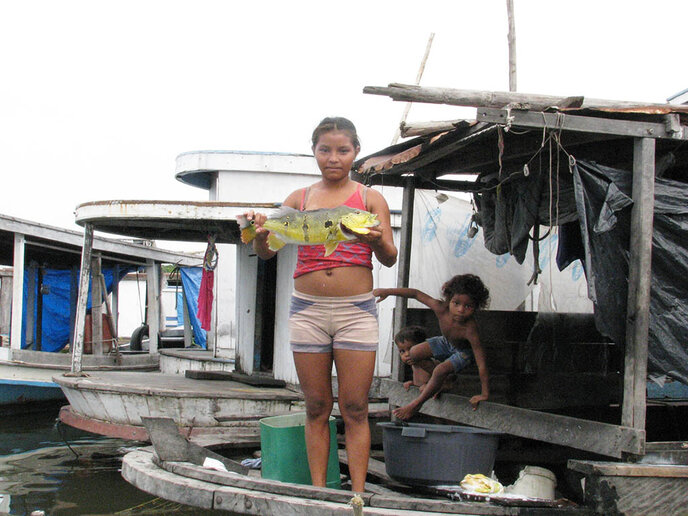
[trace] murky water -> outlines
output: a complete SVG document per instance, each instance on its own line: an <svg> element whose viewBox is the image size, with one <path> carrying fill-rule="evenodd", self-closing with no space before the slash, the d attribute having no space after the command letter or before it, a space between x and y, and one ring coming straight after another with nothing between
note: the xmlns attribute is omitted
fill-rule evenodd
<svg viewBox="0 0 688 516"><path fill-rule="evenodd" d="M98 436L71 428L57 421L59 406L49 406L28 414L0 414L0 514L30 515L34 511L43 511L47 515L159 515L166 514L197 515L218 514L162 500L143 492L126 482L121 476L122 457L128 450L144 444Z"/></svg>

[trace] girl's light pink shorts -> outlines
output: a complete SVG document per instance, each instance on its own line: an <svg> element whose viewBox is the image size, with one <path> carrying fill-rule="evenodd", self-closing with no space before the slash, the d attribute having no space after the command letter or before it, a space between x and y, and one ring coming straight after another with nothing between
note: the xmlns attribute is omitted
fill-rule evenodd
<svg viewBox="0 0 688 516"><path fill-rule="evenodd" d="M328 353L335 349L369 351L377 351L379 337L377 307L372 292L351 297L322 297L309 295L294 291L291 301L289 323L291 348L293 352L318 353Z"/></svg>

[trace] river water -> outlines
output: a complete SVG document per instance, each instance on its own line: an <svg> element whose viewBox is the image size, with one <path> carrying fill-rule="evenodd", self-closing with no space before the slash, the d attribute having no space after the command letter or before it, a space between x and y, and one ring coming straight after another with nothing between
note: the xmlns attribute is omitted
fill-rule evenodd
<svg viewBox="0 0 688 516"><path fill-rule="evenodd" d="M30 413L14 414L6 411L0 415L0 514L29 515L34 511L43 511L45 515L161 515L165 514L186 515L206 515L219 513L197 509L160 499L143 492L126 482L121 476L122 457L129 450L146 444L98 436L75 429L58 422L59 405L48 405Z"/></svg>

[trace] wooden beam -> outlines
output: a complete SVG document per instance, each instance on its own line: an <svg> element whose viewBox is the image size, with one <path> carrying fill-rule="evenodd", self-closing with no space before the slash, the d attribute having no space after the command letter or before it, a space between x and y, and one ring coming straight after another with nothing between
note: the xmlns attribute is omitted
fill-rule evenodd
<svg viewBox="0 0 688 516"><path fill-rule="evenodd" d="M11 314L10 347L17 350L21 349L22 333L23 305L24 272L25 268L25 235L20 233L14 233L13 280Z"/></svg>
<svg viewBox="0 0 688 516"><path fill-rule="evenodd" d="M193 345L193 331L191 323L191 318L187 302L187 296L186 289L182 287L183 318L184 340L184 344L187 349Z"/></svg>
<svg viewBox="0 0 688 516"><path fill-rule="evenodd" d="M147 322L149 329L149 353L152 354L158 353L158 342L161 325L160 326L161 315L160 292L161 286L160 269L160 265L152 260L148 260L148 264L146 267L147 307Z"/></svg>
<svg viewBox="0 0 688 516"><path fill-rule="evenodd" d="M663 123L655 123L565 114L561 113L545 113L538 111L530 111L487 108L479 108L477 112L477 121L523 128L548 128L554 130L562 129L563 130L620 136L645 138L688 139L688 131L678 132L669 131L667 126Z"/></svg>
<svg viewBox="0 0 688 516"><path fill-rule="evenodd" d="M84 229L80 273L79 290L75 322L75 332L73 340L71 372L72 375L82 375L82 361L88 294L91 260L93 248L93 227L90 223L86 223Z"/></svg>
<svg viewBox="0 0 688 516"><path fill-rule="evenodd" d="M36 286L37 266L35 261L31 261L26 269L28 273L26 293L26 308L25 312L26 316L25 333L24 332L25 343L27 348L34 349L35 343L35 333L34 331L36 323Z"/></svg>
<svg viewBox="0 0 688 516"><path fill-rule="evenodd" d="M427 61L435 34L431 33L428 40L423 58L417 74L415 84L419 85L424 71L425 65ZM401 129L405 123L407 117L411 107L412 103L408 102L405 107L401 118L400 123L396 130L392 140L391 145L395 145L397 142L401 134Z"/></svg>
<svg viewBox="0 0 688 516"><path fill-rule="evenodd" d="M79 268L74 264L70 269L70 280L69 303L69 311L70 309L69 318L69 344L71 350L74 346L75 329L79 287Z"/></svg>
<svg viewBox="0 0 688 516"><path fill-rule="evenodd" d="M507 37L508 41L509 57L509 92L517 92L517 73L516 50L516 35L515 28L514 7L513 0L506 0L508 24L508 33Z"/></svg>
<svg viewBox="0 0 688 516"><path fill-rule="evenodd" d="M112 344L117 344L119 321L119 289L120 267L118 263L113 266L113 280L111 292L112 292L111 314L110 314L112 325L113 337L116 341ZM107 298L107 292L106 294L106 300Z"/></svg>
<svg viewBox="0 0 688 516"><path fill-rule="evenodd" d="M453 130L463 120L458 119L454 120L406 123L402 123L400 127L401 135L404 138L416 136L421 136L438 132Z"/></svg>
<svg viewBox="0 0 688 516"><path fill-rule="evenodd" d="M91 343L91 347L93 355L103 356L103 337L102 314L102 292L100 279L101 273L101 260L98 254L92 255L91 276L91 298L92 302L91 315L92 334Z"/></svg>
<svg viewBox="0 0 688 516"><path fill-rule="evenodd" d="M654 207L654 191L655 141L649 138L635 140L634 149L633 182L632 190L633 204L631 215L629 271L626 324L626 343L623 404L622 409L622 424L641 430L645 428L647 376L649 314L651 279L652 238Z"/></svg>
<svg viewBox="0 0 688 516"><path fill-rule="evenodd" d="M472 410L468 397L443 393L438 399L426 401L421 409L421 413L505 433L619 458L625 453L641 454L644 448L645 432L637 429L530 410L489 402L481 402L477 410ZM400 383L386 378L381 385L388 395L390 404L400 406L406 405L416 397L419 391L414 386L407 392Z"/></svg>
<svg viewBox="0 0 688 516"><path fill-rule="evenodd" d="M523 93L470 90L448 88L426 87L397 83L391 83L387 87L371 86L365 86L362 93L387 96L396 101L402 101L452 105L470 107L483 107L502 108L510 104L519 105L532 110L541 110L552 106L565 107L613 107L617 108L646 106L659 106L663 109L667 108L667 104L651 104L635 102L600 99L587 99L581 96L565 97ZM685 106L672 106L680 110Z"/></svg>
<svg viewBox="0 0 688 516"><path fill-rule="evenodd" d="M414 211L414 206L415 190L413 182L413 178L407 178L403 193L402 206L402 215L401 232L399 248L399 256L397 272L397 287L407 287L409 283ZM406 324L407 299L400 296L396 296L393 324L393 336ZM394 350L392 354L392 377L403 382L404 370L403 363L401 362L400 355Z"/></svg>
<svg viewBox="0 0 688 516"><path fill-rule="evenodd" d="M118 345L118 341L114 315L110 303L105 278L101 271L99 275L99 281L103 303L106 309L106 322L108 326L110 338L110 350L114 349L116 356L115 360L118 365L121 364L121 357ZM115 267L113 270L113 279L112 284L113 300L115 297L115 292L118 286L118 272Z"/></svg>
<svg viewBox="0 0 688 516"><path fill-rule="evenodd" d="M484 186L473 181L450 180L436 179L430 180L416 175L413 179L415 189L438 190L465 192L472 192L478 190ZM369 186L377 185L398 187L403 188L407 185L408 176L392 174L377 173L366 177L358 175L359 179L358 182L364 183Z"/></svg>

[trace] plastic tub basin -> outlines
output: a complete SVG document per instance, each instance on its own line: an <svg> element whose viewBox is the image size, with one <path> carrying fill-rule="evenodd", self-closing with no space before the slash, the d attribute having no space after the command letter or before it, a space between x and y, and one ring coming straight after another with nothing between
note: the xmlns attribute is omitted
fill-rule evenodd
<svg viewBox="0 0 688 516"><path fill-rule="evenodd" d="M423 485L458 485L465 475L480 473L489 476L494 466L499 433L474 427L409 423L404 425L389 422L377 424L383 428L383 443L386 471L389 476L401 483Z"/></svg>

